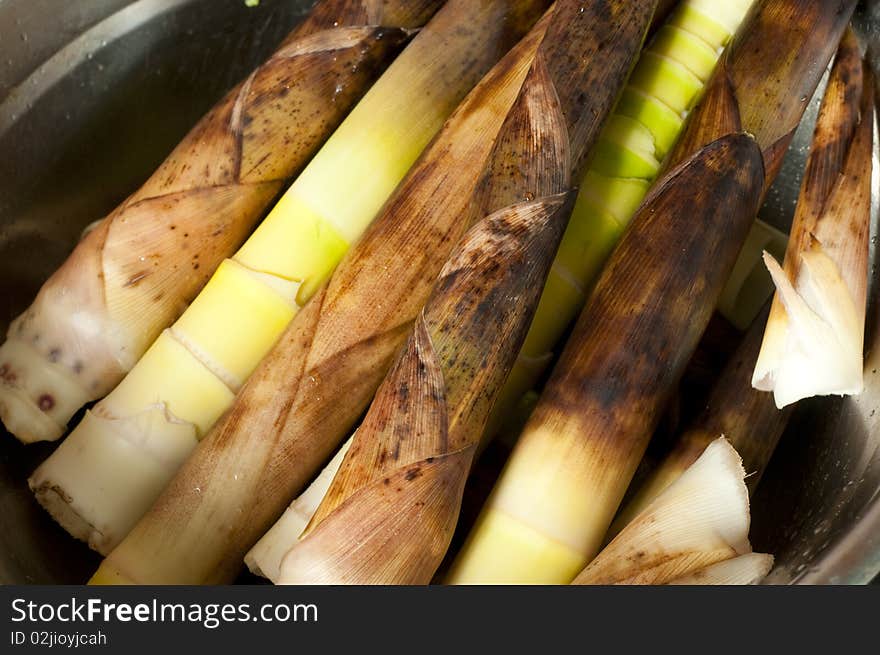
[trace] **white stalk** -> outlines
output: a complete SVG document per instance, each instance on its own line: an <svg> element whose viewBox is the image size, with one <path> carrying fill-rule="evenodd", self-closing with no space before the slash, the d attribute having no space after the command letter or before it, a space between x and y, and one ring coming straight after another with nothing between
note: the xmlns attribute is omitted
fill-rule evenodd
<svg viewBox="0 0 880 655"><path fill-rule="evenodd" d="M294 500L275 524L245 556L245 563L253 574L267 578L274 583L278 583L282 559L298 540L309 523L327 492L353 440L352 436L343 445L332 459L305 491Z"/></svg>

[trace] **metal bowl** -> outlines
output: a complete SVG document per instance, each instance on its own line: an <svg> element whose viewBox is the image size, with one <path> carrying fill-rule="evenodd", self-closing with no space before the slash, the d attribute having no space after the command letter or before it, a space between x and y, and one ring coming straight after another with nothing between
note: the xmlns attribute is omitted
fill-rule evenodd
<svg viewBox="0 0 880 655"><path fill-rule="evenodd" d="M0 331L29 304L40 285L67 256L86 224L105 214L144 181L196 120L223 94L264 58L313 3L307 0L261 0L255 8L237 0L0 0ZM756 549L776 553L778 562L767 581L778 583L867 583L880 571L880 304L874 301L868 311L866 391L855 399L819 399L800 404L753 500L753 541ZM58 528L36 504L27 488L26 477L53 449L51 443L25 447L6 434L0 434L0 583L81 583L96 568L98 557ZM815 97L761 216L784 230L790 222L818 103ZM856 23L861 37L880 46L880 0L871 0L860 7ZM872 252L872 298L877 298L878 269Z"/></svg>

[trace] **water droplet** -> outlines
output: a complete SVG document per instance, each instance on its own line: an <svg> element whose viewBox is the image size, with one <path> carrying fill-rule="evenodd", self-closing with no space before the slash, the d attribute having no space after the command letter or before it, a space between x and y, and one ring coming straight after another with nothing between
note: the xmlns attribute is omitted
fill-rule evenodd
<svg viewBox="0 0 880 655"><path fill-rule="evenodd" d="M27 42L28 41L28 37L26 33L21 33L20 37L23 42Z"/></svg>
<svg viewBox="0 0 880 655"><path fill-rule="evenodd" d="M197 486L192 490L197 494L200 494L201 492L201 488Z"/></svg>

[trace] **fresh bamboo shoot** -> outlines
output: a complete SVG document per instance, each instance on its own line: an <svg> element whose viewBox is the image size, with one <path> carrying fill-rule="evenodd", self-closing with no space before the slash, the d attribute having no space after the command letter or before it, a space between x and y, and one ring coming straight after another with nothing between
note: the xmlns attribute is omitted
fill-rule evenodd
<svg viewBox="0 0 880 655"><path fill-rule="evenodd" d="M234 258L224 262L195 301L172 327L164 331L122 383L89 413L88 417L29 480L39 500L66 529L103 554L109 552L147 510L194 447L232 403L238 391L293 318L327 278L351 243L357 240L456 105L522 32L520 14L533 15L530 2L450 0L397 58L325 144ZM375 10L406 14L424 2L400 4L376 3Z"/></svg>
<svg viewBox="0 0 880 655"><path fill-rule="evenodd" d="M443 2L423 0L380 11L379 3L354 0L322 0L288 37L271 58L231 92L200 121L146 183L104 220L96 223L57 272L43 285L32 306L10 325L7 340L0 348L0 417L10 432L25 442L59 439L78 408L105 395L122 379L164 329L176 319L221 262L239 246L288 179L299 172L397 52L412 29L421 26Z"/></svg>
<svg viewBox="0 0 880 655"><path fill-rule="evenodd" d="M290 324L274 348L252 376L226 417L205 437L148 514L104 562L94 581L127 580L132 582L207 583L231 581L240 572L242 558L351 431L402 346L443 265L470 222L470 200L500 127L519 91L547 24L543 20L488 74L459 107L387 203L377 219L338 267L327 284ZM548 2L507 1L494 4L509 39L526 31Z"/></svg>
<svg viewBox="0 0 880 655"><path fill-rule="evenodd" d="M715 302L756 211L764 177L759 149L750 137L736 133L710 144L664 178L646 199L608 263L489 500L448 576L451 583L569 583L595 553L665 404L712 313ZM689 211L680 211L686 197Z"/></svg>
<svg viewBox="0 0 880 655"><path fill-rule="evenodd" d="M809 98L815 89L856 5L854 0L831 6L819 0L767 0L756 7L722 58L699 105L691 113L684 133L663 165L671 172L663 184L646 198L603 273L489 501L450 573L451 582L568 583L596 553L636 468L665 403L705 327L763 196L776 173ZM743 130L755 136L761 157L738 135ZM712 174L713 166L728 175Z"/></svg>
<svg viewBox="0 0 880 655"><path fill-rule="evenodd" d="M765 261L777 288L763 343L752 380L755 388L772 392L777 406L782 408L803 398L819 395L852 395L862 391L864 331L867 295L874 118L873 101L873 77L862 61L856 36L849 30L841 45L820 110L783 268L772 255L765 254Z"/></svg>

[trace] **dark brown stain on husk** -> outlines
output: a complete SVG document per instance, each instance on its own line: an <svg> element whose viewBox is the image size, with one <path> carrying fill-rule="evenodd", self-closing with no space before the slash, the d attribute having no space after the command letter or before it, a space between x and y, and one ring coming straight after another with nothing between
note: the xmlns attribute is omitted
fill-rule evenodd
<svg viewBox="0 0 880 655"><path fill-rule="evenodd" d="M769 311L769 303L753 323L734 354L719 376L712 390L705 409L681 437L670 456L682 469L694 462L711 442L721 436L725 436L742 458L747 477L745 481L752 492L756 487L793 410L794 404L778 410L771 394L754 389L751 384L752 372L760 350Z"/></svg>
<svg viewBox="0 0 880 655"><path fill-rule="evenodd" d="M640 208L604 270L559 361L530 422L541 425L555 416L565 417L566 433L605 444L634 470L668 398L673 391L704 330L756 212L763 180L762 157L753 139L741 134L728 136L710 144L661 180Z"/></svg>
<svg viewBox="0 0 880 655"><path fill-rule="evenodd" d="M779 0L758 4L726 50L707 88L711 90L719 86L718 77L728 76L732 100L737 106L727 114L737 113L741 122L740 129L753 135L761 148L765 162L765 193L777 174L783 157L802 115L839 43L856 5L856 0ZM672 163L680 162L698 147L729 133L729 124L719 124L712 130L712 104L701 102L690 114L681 141L687 146L677 146L668 159ZM701 131L702 138L694 138L690 133L695 130Z"/></svg>

